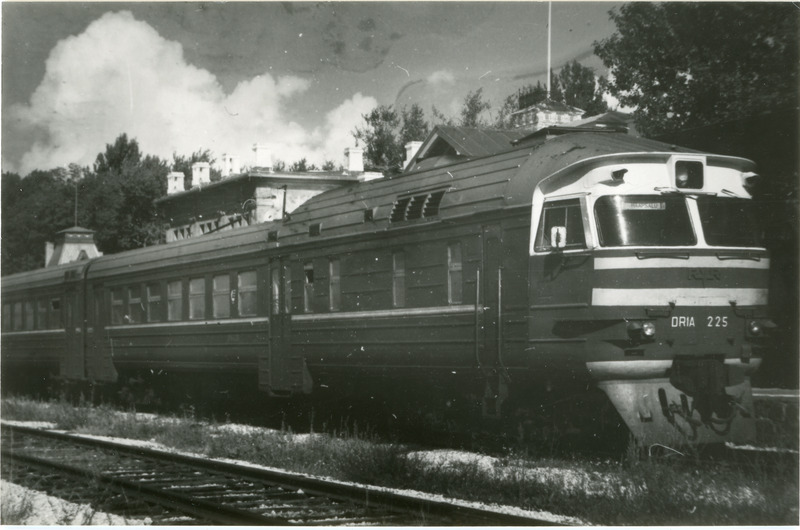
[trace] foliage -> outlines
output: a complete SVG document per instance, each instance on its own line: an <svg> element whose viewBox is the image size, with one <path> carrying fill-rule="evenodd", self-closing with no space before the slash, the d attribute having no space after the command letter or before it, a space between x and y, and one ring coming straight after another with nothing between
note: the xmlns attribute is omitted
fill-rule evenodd
<svg viewBox="0 0 800 530"><path fill-rule="evenodd" d="M618 30L611 37L595 43L595 52L613 73L608 89L623 105L636 107L634 115L638 129L649 136L757 114L768 110L797 106L798 66L798 9L790 3L669 2L665 3L631 2L609 12Z"/></svg>
<svg viewBox="0 0 800 530"><path fill-rule="evenodd" d="M293 163L289 170L291 172L305 172L318 170L315 164L311 164L309 165L307 160L305 157L300 160Z"/></svg>
<svg viewBox="0 0 800 530"><path fill-rule="evenodd" d="M86 226L96 231L95 239L101 251L111 253L152 245L159 241L161 228L158 222L154 201L166 193L167 164L158 158L149 155L142 158L136 140L129 140L124 133L114 143L106 146L106 152L98 155L94 173L87 175L84 179L88 193L86 213Z"/></svg>
<svg viewBox="0 0 800 530"><path fill-rule="evenodd" d="M357 141L364 142L364 153L367 163L373 167L386 169L398 166L403 162L403 149L398 139L396 132L400 122L400 118L392 106L380 105L368 113L362 116L365 122L365 127L357 127L353 135Z"/></svg>
<svg viewBox="0 0 800 530"><path fill-rule="evenodd" d="M594 72L591 68L584 66L574 60L565 65L557 76L563 93L563 103L584 110L583 118L605 113L608 109L607 105L603 99L603 95L607 82L602 76L596 84Z"/></svg>
<svg viewBox="0 0 800 530"><path fill-rule="evenodd" d="M452 452L452 458L439 451L414 450L402 445L381 443L377 438L350 431L294 436L289 432L250 427L209 424L190 417L161 417L113 411L110 407L81 406L72 413L65 402L40 403L13 397L2 402L3 418L22 421L51 421L64 428L95 435L122 436L155 441L179 450L203 453L215 458L232 458L285 469L396 488L409 489L487 503L501 504L570 515L572 524L621 525L797 525L798 457L786 454L785 465L775 466L775 453L742 457L736 462L688 456L648 460L622 455L618 458L536 456L523 450L493 457L465 452Z"/></svg>
<svg viewBox="0 0 800 530"><path fill-rule="evenodd" d="M77 189L78 211L77 225L97 231L95 237L99 249L106 254L153 244L160 240L162 230L156 216L154 200L166 194L167 163L158 157L142 155L137 141L122 134L102 152L98 154L92 168L83 168L75 164L45 171L35 170L24 178L14 173L2 173L2 271L3 275L44 267L45 243L54 240L56 233L75 224L75 201ZM173 168L191 175L191 165L198 161L214 162L209 150L200 150L187 157L173 154Z"/></svg>
<svg viewBox="0 0 800 530"><path fill-rule="evenodd" d="M325 160L320 168L324 171L335 171L337 167L335 162L331 160Z"/></svg>
<svg viewBox="0 0 800 530"><path fill-rule="evenodd" d="M409 110L404 107L401 111L402 124L399 134L399 143L402 148L408 143L414 141L422 141L427 137L430 132L430 128L424 117L424 112L420 106L414 103Z"/></svg>
<svg viewBox="0 0 800 530"><path fill-rule="evenodd" d="M447 126L455 126L455 122L453 118L447 116L442 112L434 105L432 105L431 110L432 119L431 121L434 126L442 125Z"/></svg>
<svg viewBox="0 0 800 530"><path fill-rule="evenodd" d="M499 109L494 121L493 126L498 129L510 129L513 125L511 122L511 114L519 109L519 93L514 93L507 95Z"/></svg>
<svg viewBox="0 0 800 530"><path fill-rule="evenodd" d="M57 232L74 225L75 185L64 177L64 172L58 170L33 172L24 179L13 173L3 173L2 181L2 274L6 274L43 267L45 256L45 243L52 240ZM79 193L79 203L85 203L84 193Z"/></svg>
<svg viewBox="0 0 800 530"><path fill-rule="evenodd" d="M483 100L482 87L474 91L470 91L465 97L461 111L461 126L466 127L484 127L488 125L485 119L481 116L484 111L488 111L491 106L490 102Z"/></svg>

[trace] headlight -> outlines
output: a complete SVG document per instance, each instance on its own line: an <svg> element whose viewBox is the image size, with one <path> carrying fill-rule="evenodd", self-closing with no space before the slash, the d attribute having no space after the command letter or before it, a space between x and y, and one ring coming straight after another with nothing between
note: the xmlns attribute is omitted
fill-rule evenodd
<svg viewBox="0 0 800 530"><path fill-rule="evenodd" d="M635 340L648 339L648 340L653 338L656 332L656 327L654 322L650 321L629 321L627 324L628 335Z"/></svg>
<svg viewBox="0 0 800 530"><path fill-rule="evenodd" d="M751 335L757 336L762 334L763 329L759 321L753 320L748 323L748 330Z"/></svg>

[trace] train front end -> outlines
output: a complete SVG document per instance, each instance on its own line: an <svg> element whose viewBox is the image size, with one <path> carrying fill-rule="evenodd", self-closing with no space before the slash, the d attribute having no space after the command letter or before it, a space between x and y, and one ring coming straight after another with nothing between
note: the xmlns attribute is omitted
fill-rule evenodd
<svg viewBox="0 0 800 530"><path fill-rule="evenodd" d="M651 153L599 157L586 165L546 179L535 192L533 210L538 229L531 243L531 256L539 276L534 289L551 297L543 301L554 308L550 331L558 346L579 359L585 376L607 395L639 443L675 445L752 441L755 436L755 422L749 378L759 366L772 324L767 315L769 256L764 248L750 191L758 178L751 162L737 158L695 154Z"/></svg>

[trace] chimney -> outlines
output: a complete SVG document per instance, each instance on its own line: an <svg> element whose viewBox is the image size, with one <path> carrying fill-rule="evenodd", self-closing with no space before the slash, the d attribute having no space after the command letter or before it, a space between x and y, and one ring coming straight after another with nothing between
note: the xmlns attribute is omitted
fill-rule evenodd
<svg viewBox="0 0 800 530"><path fill-rule="evenodd" d="M167 178L168 182L168 187L167 194L169 195L180 192L184 191L184 182L185 176L183 172L178 171L174 171L169 173Z"/></svg>
<svg viewBox="0 0 800 530"><path fill-rule="evenodd" d="M253 145L254 159L254 167L271 171L272 169L272 161L271 154L267 145L257 143Z"/></svg>
<svg viewBox="0 0 800 530"><path fill-rule="evenodd" d="M234 175L241 173L241 166L239 160L239 158L233 155L223 154L222 157L222 167L221 174L222 178L227 178Z"/></svg>
<svg viewBox="0 0 800 530"><path fill-rule="evenodd" d="M45 245L45 267L49 266L49 264L53 255L54 249L54 243L52 242L46 242Z"/></svg>
<svg viewBox="0 0 800 530"><path fill-rule="evenodd" d="M411 141L405 145L406 154L405 161L405 169L407 169L410 162L412 158L416 155L420 148L423 142L417 141Z"/></svg>
<svg viewBox="0 0 800 530"><path fill-rule="evenodd" d="M346 166L346 170L351 173L359 173L364 172L363 155L363 148L354 147L354 148L345 148L345 155L347 159Z"/></svg>
<svg viewBox="0 0 800 530"><path fill-rule="evenodd" d="M192 187L195 188L204 186L210 183L210 164L207 162L198 162L192 165Z"/></svg>
<svg viewBox="0 0 800 530"><path fill-rule="evenodd" d="M241 173L241 164L238 156L230 155L226 163L230 170L230 175L235 175Z"/></svg>

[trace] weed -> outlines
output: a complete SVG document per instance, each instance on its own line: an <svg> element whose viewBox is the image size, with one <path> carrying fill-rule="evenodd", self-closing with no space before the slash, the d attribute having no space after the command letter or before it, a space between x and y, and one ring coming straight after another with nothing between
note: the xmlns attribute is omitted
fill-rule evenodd
<svg viewBox="0 0 800 530"><path fill-rule="evenodd" d="M776 467L773 460L757 457L734 464L720 462L715 468L693 455L654 459L633 443L620 460L590 460L579 458L536 457L522 450L497 458L469 455L465 458L432 459L430 453L414 453L402 445L383 443L367 429L344 419L335 430L296 435L287 427L280 431L200 423L190 409L179 418L155 418L98 407L79 406L77 411L68 411L63 403L31 403L8 399L1 404L4 417L72 424L84 432L157 441L176 449L253 462L262 465L390 487L407 488L477 501L516 505L523 508L569 514L599 525L687 525L798 524L798 465Z"/></svg>

